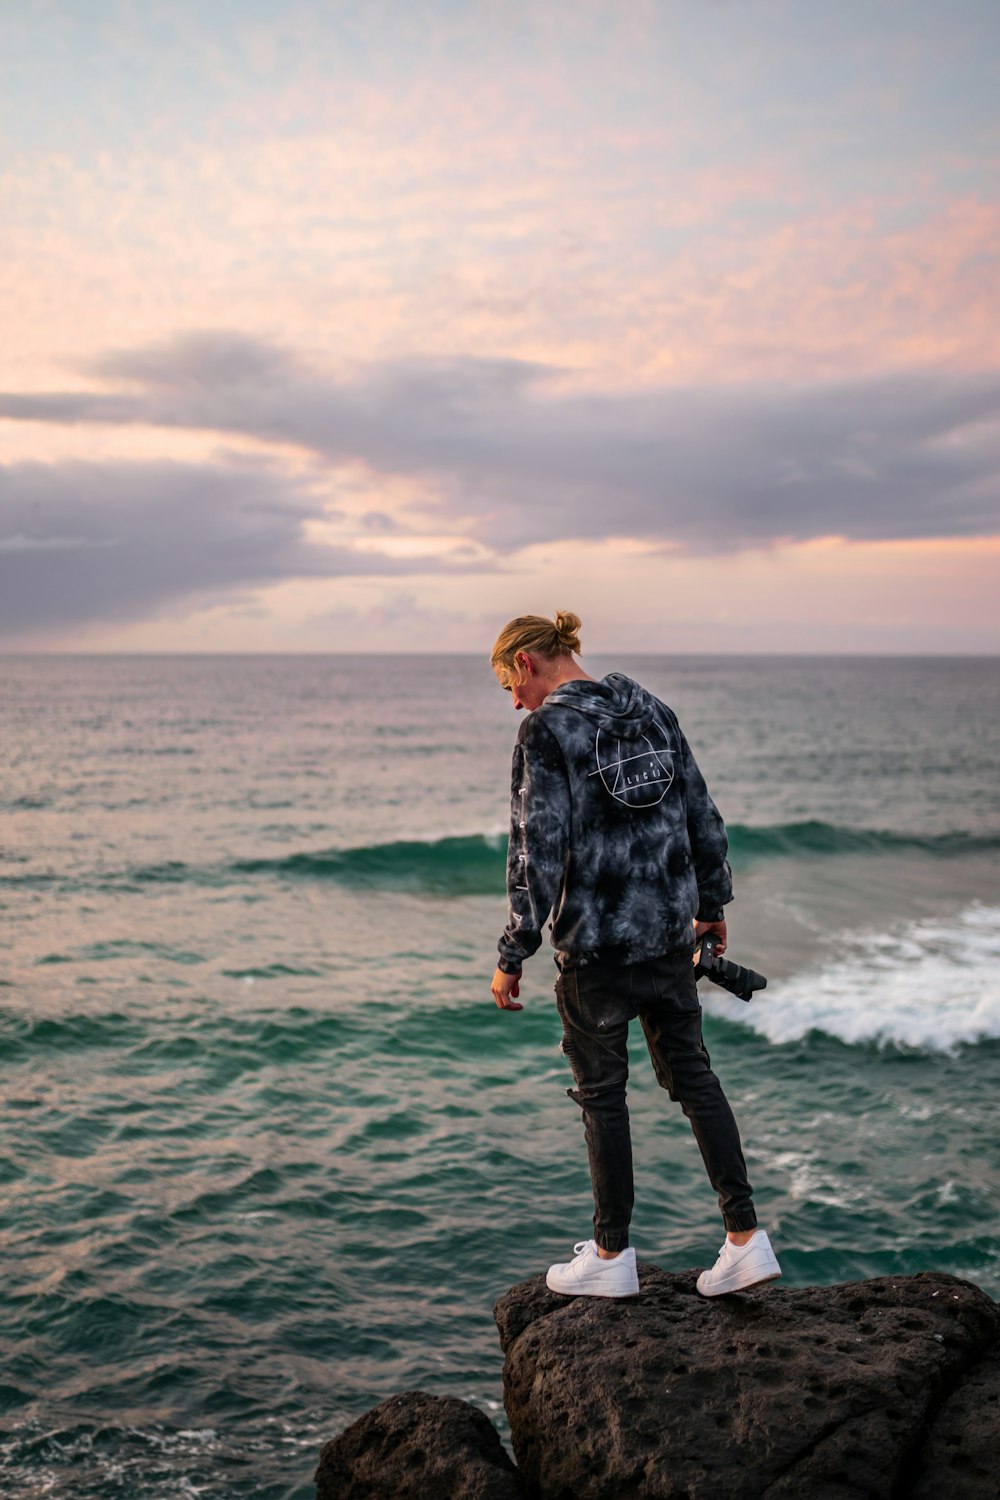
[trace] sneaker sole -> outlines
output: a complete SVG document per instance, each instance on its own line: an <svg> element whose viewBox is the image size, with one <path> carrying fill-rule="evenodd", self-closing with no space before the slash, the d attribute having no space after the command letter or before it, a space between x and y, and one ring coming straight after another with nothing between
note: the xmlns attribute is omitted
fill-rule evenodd
<svg viewBox="0 0 1000 1500"><path fill-rule="evenodd" d="M696 1289L702 1297L710 1298L716 1296L727 1295L739 1291L744 1291L780 1279L782 1275L780 1269L759 1277L752 1281L741 1282L713 1287L706 1291L696 1285Z"/></svg>
<svg viewBox="0 0 1000 1500"><path fill-rule="evenodd" d="M568 1296L584 1296L619 1299L638 1295L640 1289L637 1284L634 1288L620 1291L616 1290L580 1287L569 1290L553 1285L546 1277L546 1285L549 1290L559 1295Z"/></svg>

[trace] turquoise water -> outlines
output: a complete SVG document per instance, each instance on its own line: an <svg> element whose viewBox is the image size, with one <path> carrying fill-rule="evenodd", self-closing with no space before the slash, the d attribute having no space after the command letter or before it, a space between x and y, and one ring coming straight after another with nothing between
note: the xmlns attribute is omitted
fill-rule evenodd
<svg viewBox="0 0 1000 1500"><path fill-rule="evenodd" d="M505 1432L492 1300L513 1281L535 1273L589 1232L589 1187L578 1111L568 1100L546 952L527 970L522 1014L496 1011L488 991L503 914L503 851L514 713L479 660L302 658L0 658L2 760L0 856L0 1492L11 1497L307 1496L320 1443L388 1393L416 1386L476 1401ZM996 753L1000 666L993 660L648 659L587 660L590 671L629 670L674 705L731 829L737 898L730 910L731 954L770 975L769 989L747 1006L716 991L706 998L708 1045L740 1120L759 1206L792 1285L936 1267L1000 1292L1000 1171L994 1130L1000 1067L1000 781ZM638 1255L676 1270L705 1264L721 1242L718 1216L685 1120L658 1089L637 1046L630 1103L635 1128Z"/></svg>

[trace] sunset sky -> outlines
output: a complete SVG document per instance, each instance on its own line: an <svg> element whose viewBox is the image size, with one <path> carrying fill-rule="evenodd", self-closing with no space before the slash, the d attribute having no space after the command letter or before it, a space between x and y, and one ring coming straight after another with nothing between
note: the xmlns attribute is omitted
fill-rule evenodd
<svg viewBox="0 0 1000 1500"><path fill-rule="evenodd" d="M111 651L485 651L510 615L572 608L584 618L583 645L597 651L996 652L1000 644L1000 12L997 0L342 0L282 5L276 0L27 0L0 18L0 649Z"/></svg>

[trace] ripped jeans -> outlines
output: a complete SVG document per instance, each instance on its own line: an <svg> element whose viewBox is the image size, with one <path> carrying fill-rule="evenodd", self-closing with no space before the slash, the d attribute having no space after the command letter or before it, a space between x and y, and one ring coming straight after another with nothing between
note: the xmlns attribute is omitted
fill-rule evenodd
<svg viewBox="0 0 1000 1500"><path fill-rule="evenodd" d="M757 1225L737 1124L704 1045L691 946L663 956L628 965L591 964L562 971L556 982L556 999L564 1030L563 1049L577 1086L567 1092L582 1109L595 1205L594 1237L598 1246L613 1251L626 1248L634 1197L631 1140L626 1095L628 1072L627 1037L629 1020L639 1017L658 1083L688 1116L728 1231L745 1230Z"/></svg>

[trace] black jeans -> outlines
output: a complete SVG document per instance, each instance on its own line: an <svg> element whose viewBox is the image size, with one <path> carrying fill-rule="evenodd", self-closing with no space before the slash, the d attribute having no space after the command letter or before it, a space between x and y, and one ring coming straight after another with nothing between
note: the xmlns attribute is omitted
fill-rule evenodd
<svg viewBox="0 0 1000 1500"><path fill-rule="evenodd" d="M703 1043L701 1017L692 960L693 946L667 955L625 966L595 964L564 970L556 981L556 999L564 1030L563 1047L577 1086L567 1092L582 1109L595 1204L594 1237L600 1247L614 1251L626 1248L634 1198L631 1141L626 1095L628 1072L627 1037L629 1020L639 1017L658 1082L681 1107L691 1124L709 1179L716 1191L727 1230L745 1230L757 1225L737 1124Z"/></svg>

